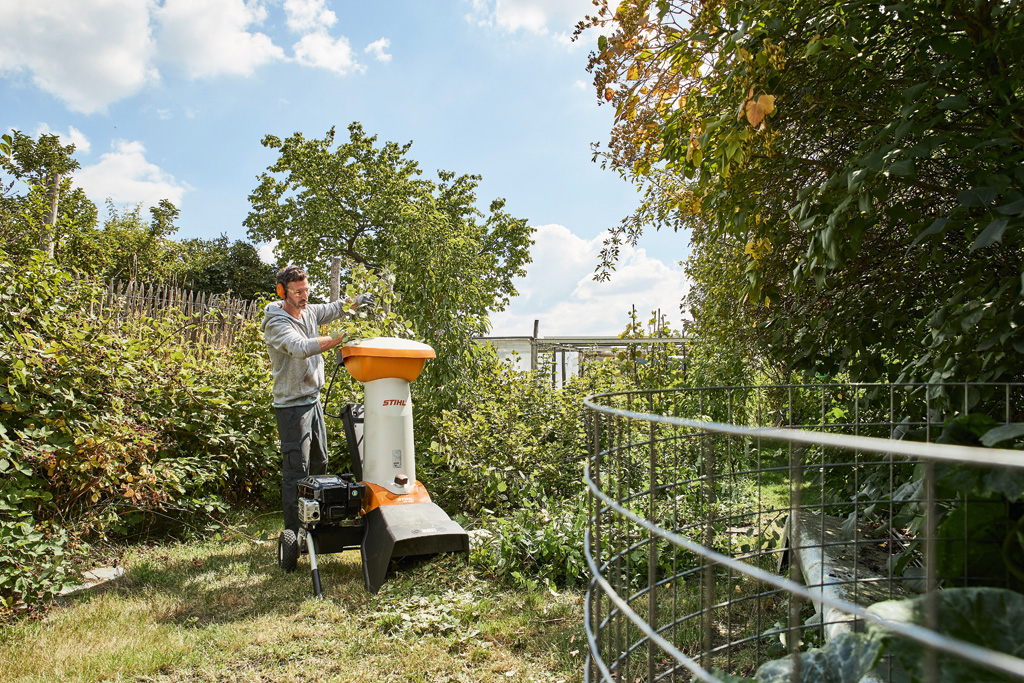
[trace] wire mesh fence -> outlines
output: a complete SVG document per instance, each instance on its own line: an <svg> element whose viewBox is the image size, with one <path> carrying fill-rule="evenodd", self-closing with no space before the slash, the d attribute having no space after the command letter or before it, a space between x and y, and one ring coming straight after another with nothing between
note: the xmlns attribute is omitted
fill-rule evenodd
<svg viewBox="0 0 1024 683"><path fill-rule="evenodd" d="M859 681L1024 681L1024 455L1013 446L1024 433L1021 384L967 384L844 385L830 384L688 389L599 395L586 400L593 443L586 475L591 497L586 553L592 575L587 596L588 681L638 681Z"/></svg>

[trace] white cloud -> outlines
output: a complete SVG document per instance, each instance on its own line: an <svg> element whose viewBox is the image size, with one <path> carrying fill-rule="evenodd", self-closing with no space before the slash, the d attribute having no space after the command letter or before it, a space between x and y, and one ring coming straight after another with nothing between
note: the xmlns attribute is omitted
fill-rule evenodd
<svg viewBox="0 0 1024 683"><path fill-rule="evenodd" d="M573 33L565 31L566 32L559 32L553 35L554 40L566 48L571 50L576 48L579 44L574 42L573 37Z"/></svg>
<svg viewBox="0 0 1024 683"><path fill-rule="evenodd" d="M0 76L21 85L30 83L62 101L72 110L88 114L106 111L107 105L131 96L161 79L159 68L180 67L187 78L210 78L220 76L250 76L262 65L285 61L328 70L341 75L366 70L357 62L346 36L331 37L327 30L339 20L323 0L284 0L284 23L300 35L292 57L267 34L257 29L268 20L267 6L282 0L26 0L0 0L0 25L5 33L0 43ZM388 61L386 39L371 44L367 49L377 60Z"/></svg>
<svg viewBox="0 0 1024 683"><path fill-rule="evenodd" d="M323 0L285 0L284 5L287 25L293 31L302 33L330 27L338 21L334 12L326 8Z"/></svg>
<svg viewBox="0 0 1024 683"><path fill-rule="evenodd" d="M482 26L494 27L507 32L513 33L523 31L539 35L552 35L556 41L566 45L571 45L571 35L576 23L584 18L593 8L591 0L468 0L471 8L466 20Z"/></svg>
<svg viewBox="0 0 1024 683"><path fill-rule="evenodd" d="M180 181L145 159L145 149L142 142L119 140L112 143L113 150L102 155L97 163L80 169L74 175L75 184L81 187L90 198L101 201L106 198L112 199L115 203L131 205L142 203L145 207L157 205L161 199L167 199L180 208L183 195L193 188L187 183Z"/></svg>
<svg viewBox="0 0 1024 683"><path fill-rule="evenodd" d="M326 30L337 22L337 16L325 6L324 0L285 0L286 23L292 31L305 34L293 46L295 61L304 66L326 69L342 76L352 72L362 72L366 68L357 62L349 41L345 36L333 37ZM389 61L391 56L384 53L384 48L388 47L389 41L383 38L367 47L366 52L374 54L375 58L381 61Z"/></svg>
<svg viewBox="0 0 1024 683"><path fill-rule="evenodd" d="M260 244L257 250L259 256L262 262L271 265L276 265L277 261L277 258L274 252L280 240L276 239Z"/></svg>
<svg viewBox="0 0 1024 683"><path fill-rule="evenodd" d="M592 277L606 233L587 241L560 225L546 225L537 227L532 252L534 260L528 267L527 277L515 281L520 293L505 311L492 315L492 336L527 336L532 334L534 320L538 320L541 336L616 335L626 328L630 308L635 305L644 320L655 310L660 309L674 329L680 325L679 300L690 289L682 268L649 256L645 250L624 245L621 250L619 263L609 282L595 282Z"/></svg>
<svg viewBox="0 0 1024 683"><path fill-rule="evenodd" d="M366 68L356 62L352 49L347 39L343 36L336 39L331 37L324 31L317 31L305 35L293 47L296 59L302 65L326 69L340 75L344 75L350 72L362 72Z"/></svg>
<svg viewBox="0 0 1024 683"><path fill-rule="evenodd" d="M52 130L48 125L40 122L32 136L37 139L41 134L57 135L62 145L74 144L76 153L88 154L91 148L91 144L87 137L80 131L71 125L67 133Z"/></svg>
<svg viewBox="0 0 1024 683"><path fill-rule="evenodd" d="M150 62L155 49L150 28L151 0L33 0L0 3L0 22L4 36L0 44L0 73L11 75L24 72L30 74L35 85L66 103L70 109L84 113L104 111L108 104L131 95L159 77Z"/></svg>
<svg viewBox="0 0 1024 683"><path fill-rule="evenodd" d="M534 2L527 0L497 0L494 7L493 14L494 19L498 26L509 31L524 29L536 33L545 33L547 29L549 5L545 2Z"/></svg>
<svg viewBox="0 0 1024 683"><path fill-rule="evenodd" d="M161 24L159 36L161 56L166 59L181 63L191 78L204 78L227 74L249 76L259 66L286 58L283 51L266 34L249 31L250 27L261 24L268 14L259 0L220 0L213 2L206 0L165 0L164 5L154 11Z"/></svg>
<svg viewBox="0 0 1024 683"><path fill-rule="evenodd" d="M382 37L382 38L369 44L364 51L366 53L372 54L376 60L387 63L391 61L392 56L384 51L390 47L390 40Z"/></svg>

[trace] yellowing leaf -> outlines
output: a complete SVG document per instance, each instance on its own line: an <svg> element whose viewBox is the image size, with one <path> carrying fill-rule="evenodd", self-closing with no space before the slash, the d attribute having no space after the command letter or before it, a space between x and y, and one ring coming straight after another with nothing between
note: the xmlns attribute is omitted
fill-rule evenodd
<svg viewBox="0 0 1024 683"><path fill-rule="evenodd" d="M745 113L750 125L756 128L763 122L764 118L775 110L775 97L772 95L762 95L755 100L753 99L747 101L745 105Z"/></svg>
<svg viewBox="0 0 1024 683"><path fill-rule="evenodd" d="M627 76L627 80L639 80L639 69L638 65L634 64L628 69Z"/></svg>
<svg viewBox="0 0 1024 683"><path fill-rule="evenodd" d="M609 87L605 89L604 94L606 101L610 101L614 98L615 90Z"/></svg>
<svg viewBox="0 0 1024 683"><path fill-rule="evenodd" d="M771 242L766 238L753 238L745 245L744 253L751 256L756 261L760 261L767 252L771 251Z"/></svg>
<svg viewBox="0 0 1024 683"><path fill-rule="evenodd" d="M694 154L698 152L700 147L699 140L695 137L691 137L688 145L687 152L687 161L690 161ZM698 161L694 163L700 163Z"/></svg>

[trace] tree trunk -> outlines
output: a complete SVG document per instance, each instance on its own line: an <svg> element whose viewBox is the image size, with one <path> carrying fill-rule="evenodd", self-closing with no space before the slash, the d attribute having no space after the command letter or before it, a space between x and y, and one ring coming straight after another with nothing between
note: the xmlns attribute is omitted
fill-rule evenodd
<svg viewBox="0 0 1024 683"><path fill-rule="evenodd" d="M49 179L49 186L50 208L47 216L44 220L41 238L41 246L51 260L54 256L54 237L58 212L59 194L61 179L61 174L54 172Z"/></svg>

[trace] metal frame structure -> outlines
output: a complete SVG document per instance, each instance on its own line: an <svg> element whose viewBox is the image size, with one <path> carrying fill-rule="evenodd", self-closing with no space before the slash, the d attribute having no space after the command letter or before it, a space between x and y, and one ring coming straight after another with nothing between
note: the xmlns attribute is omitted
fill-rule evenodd
<svg viewBox="0 0 1024 683"><path fill-rule="evenodd" d="M990 424L1024 423L1024 384L817 384L758 387L719 387L597 395L586 399L593 439L585 478L590 492L590 517L585 552L592 576L586 599L587 681L722 681L725 674L751 677L759 665L823 643L829 632L875 624L925 648L920 680L939 681L938 669L950 658L979 664L1000 680L1024 680L1024 659L943 635L937 622L939 590L956 585L1016 586L1013 576L972 561L971 539L948 521L981 514L993 503L968 491L951 492L942 483L954 467L975 472L1024 474L1024 452L948 443L950 420L986 414ZM924 595L925 625L893 622L868 609L871 603L913 595ZM842 571L820 569L801 577L800 553L841 556L850 564ZM899 680L898 664L887 658L876 672L876 680ZM942 566L943 550L962 549L963 567ZM842 531L829 527L825 520L842 520ZM796 664L792 680L802 680Z"/></svg>
<svg viewBox="0 0 1024 683"><path fill-rule="evenodd" d="M674 344L681 346L685 349L688 340L684 337L624 338L605 336L575 336L571 337L479 337L476 342L497 345L502 341L530 343L530 370L535 371L543 368L550 371L553 386L563 386L571 374L567 370L567 354L575 353L579 354L581 371L585 364L583 360L588 357L595 358L612 356L615 349L626 349L632 347ZM551 357L549 361L542 360L547 356Z"/></svg>

